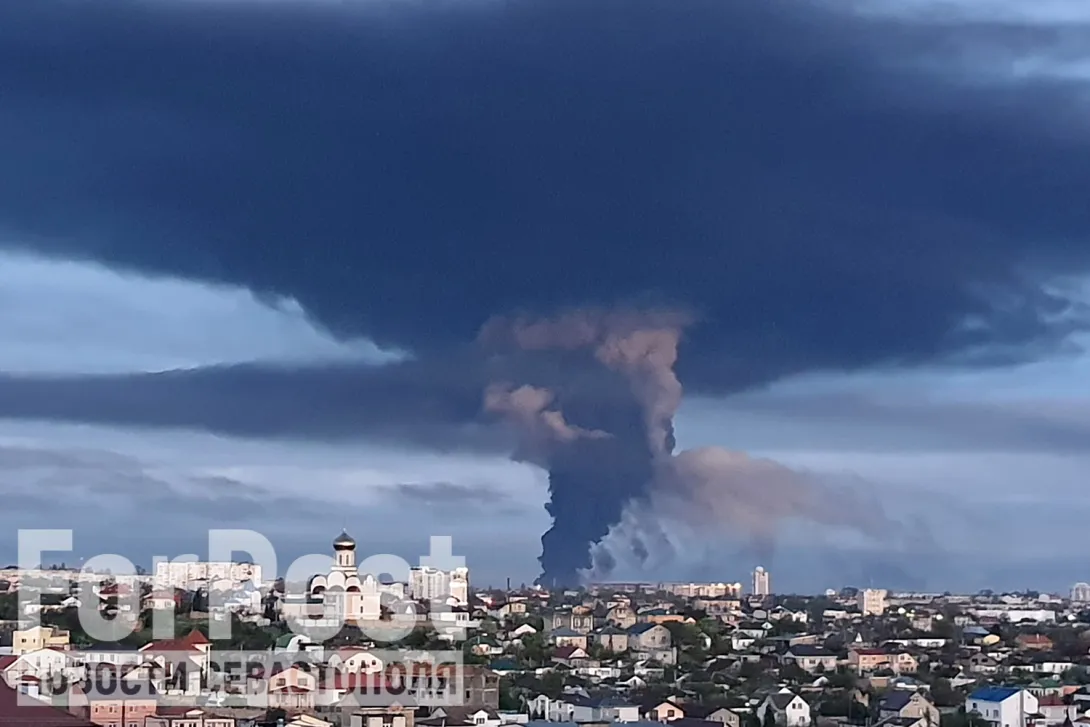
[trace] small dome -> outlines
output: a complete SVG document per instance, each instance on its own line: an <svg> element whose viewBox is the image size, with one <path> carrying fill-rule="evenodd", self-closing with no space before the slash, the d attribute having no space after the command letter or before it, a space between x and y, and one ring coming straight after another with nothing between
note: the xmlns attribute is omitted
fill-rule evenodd
<svg viewBox="0 0 1090 727"><path fill-rule="evenodd" d="M355 540L344 531L334 540L333 544L335 549L347 549L354 548L356 544Z"/></svg>

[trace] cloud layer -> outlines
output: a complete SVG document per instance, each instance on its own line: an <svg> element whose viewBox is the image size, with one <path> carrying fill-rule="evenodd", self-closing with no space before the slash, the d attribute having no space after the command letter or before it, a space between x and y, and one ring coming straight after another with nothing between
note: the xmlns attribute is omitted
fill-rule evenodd
<svg viewBox="0 0 1090 727"><path fill-rule="evenodd" d="M1049 274L1087 268L1089 155L1084 130L1069 123L1080 112L1080 89L1068 82L988 76L989 61L1011 46L1028 55L1051 48L1052 34L995 20L863 18L802 3L786 7L693 0L683 3L554 0L508 3L331 5L161 2L135 10L124 0L78 5L48 0L0 9L0 78L9 99L0 118L0 152L9 162L0 175L0 218L35 249L208 280L228 281L295 299L330 327L418 349L465 341L493 314L652 296L691 305L701 316L682 377L728 388L798 370L921 360L992 346L1006 357L1025 357L1067 331L1071 312L1063 295L1041 285ZM928 70L966 56L982 62L953 77Z"/></svg>

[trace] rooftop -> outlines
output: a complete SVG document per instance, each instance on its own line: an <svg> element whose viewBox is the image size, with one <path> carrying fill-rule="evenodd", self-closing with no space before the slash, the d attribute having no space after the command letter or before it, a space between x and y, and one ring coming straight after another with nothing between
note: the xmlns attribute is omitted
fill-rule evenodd
<svg viewBox="0 0 1090 727"><path fill-rule="evenodd" d="M969 696L970 700L990 702L1001 702L1019 693L1021 689L1017 687L1007 687L991 686L975 690Z"/></svg>

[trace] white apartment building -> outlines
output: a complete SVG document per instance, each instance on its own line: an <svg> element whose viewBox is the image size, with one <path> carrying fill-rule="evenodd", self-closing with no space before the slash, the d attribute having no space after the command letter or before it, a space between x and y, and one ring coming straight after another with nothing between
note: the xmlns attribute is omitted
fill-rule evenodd
<svg viewBox="0 0 1090 727"><path fill-rule="evenodd" d="M262 570L260 565L247 563L225 562L184 562L160 561L155 564L154 581L157 588L176 588L190 590L202 585L210 585L221 582L227 582L233 585L239 585L251 581L256 588L262 585Z"/></svg>
<svg viewBox="0 0 1090 727"><path fill-rule="evenodd" d="M738 597L742 592L742 583L709 583L665 583L661 585L661 590L676 596L687 598L715 598Z"/></svg>
<svg viewBox="0 0 1090 727"><path fill-rule="evenodd" d="M888 592L884 589L864 589L859 592L857 597L858 607L861 613L865 616L878 616L884 614L888 607Z"/></svg>
<svg viewBox="0 0 1090 727"><path fill-rule="evenodd" d="M429 567L422 566L410 568L409 596L416 600L441 600L451 597L460 605L467 605L469 601L469 572L467 568L463 567L447 571Z"/></svg>
<svg viewBox="0 0 1090 727"><path fill-rule="evenodd" d="M752 575L753 581L753 595L764 596L771 594L770 579L770 574L765 568L758 566L754 571Z"/></svg>
<svg viewBox="0 0 1090 727"><path fill-rule="evenodd" d="M1079 582L1074 585L1071 590L1071 601L1078 603L1085 603L1090 602L1090 584L1083 582Z"/></svg>

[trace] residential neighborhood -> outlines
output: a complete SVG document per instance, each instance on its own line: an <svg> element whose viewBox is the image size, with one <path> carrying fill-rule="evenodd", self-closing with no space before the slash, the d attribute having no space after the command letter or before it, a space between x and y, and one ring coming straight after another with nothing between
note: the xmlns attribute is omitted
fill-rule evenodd
<svg viewBox="0 0 1090 727"><path fill-rule="evenodd" d="M282 583L243 578L257 597L210 599L205 579L138 579L89 578L60 570L0 581L0 712L0 725L29 709L48 723L127 727L255 727L266 724L299 727L455 727L539 723L666 723L681 727L834 727L850 725L896 727L1041 727L1090 723L1090 609L1085 601L1036 593L919 594L847 589L818 596L743 594L737 584L603 584L553 591L537 587L474 589L464 568L454 576L455 596L438 572L428 572L425 593L410 584L377 584L374 623L361 617L373 608L334 601L357 616L332 638L320 642L292 632L285 614L292 606ZM393 691L397 677L391 655L445 650L459 655L461 687L434 671ZM231 682L216 655L233 650L270 655L277 663L270 672ZM131 627L119 641L92 639L78 619L83 603L92 603L105 620ZM344 533L334 542L339 565L315 582L328 584L354 566L354 541ZM406 637L388 642L374 638L374 625L402 623L414 618ZM162 611L170 611L177 633L172 639L154 638L148 627ZM230 640L212 641L210 625L218 621L231 625ZM39 608L20 609L19 590L34 589ZM132 687L122 694L98 688L104 676ZM424 697L438 693L457 698L438 707ZM49 686L60 680L69 687L62 696ZM759 586L768 585L770 574L761 569ZM217 570L189 567L186 575ZM239 583L219 584L235 593ZM328 605L312 597L310 607Z"/></svg>

